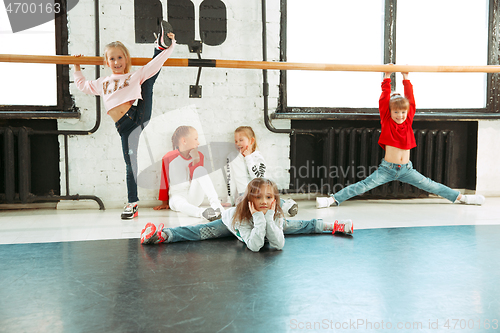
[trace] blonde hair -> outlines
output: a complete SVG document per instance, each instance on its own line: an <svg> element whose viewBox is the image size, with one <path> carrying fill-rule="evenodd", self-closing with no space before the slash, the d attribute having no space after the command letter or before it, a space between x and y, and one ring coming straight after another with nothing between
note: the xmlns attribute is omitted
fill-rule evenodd
<svg viewBox="0 0 500 333"><path fill-rule="evenodd" d="M254 133L253 129L249 126L241 126L237 128L234 133L243 133L249 140L254 139L254 141L252 145L251 150L252 153L256 150L257 146L255 133Z"/></svg>
<svg viewBox="0 0 500 333"><path fill-rule="evenodd" d="M389 109L392 110L408 110L409 108L409 100L398 93L394 92L391 95L389 103Z"/></svg>
<svg viewBox="0 0 500 333"><path fill-rule="evenodd" d="M179 149L179 140L189 135L191 130L195 130L195 128L191 126L179 126L174 132L172 136L172 145L174 150Z"/></svg>
<svg viewBox="0 0 500 333"><path fill-rule="evenodd" d="M250 201L254 202L255 198L260 194L264 186L269 186L272 188L275 200L275 210L274 219L278 218L283 216L283 212L280 206L280 197L278 189L276 184L272 181L268 179L264 178L254 178L247 186L243 199L236 207L236 210L233 219L232 223L232 227L235 228L237 224L240 224L250 220L252 216L249 207L249 203Z"/></svg>
<svg viewBox="0 0 500 333"><path fill-rule="evenodd" d="M127 63L125 68L124 73L129 73L132 65L132 61L130 55L130 53L126 46L122 43L118 41L117 41L109 43L105 46L104 59L104 65L107 66L108 59L107 52L112 48L116 48L121 50L124 54L126 59L126 63Z"/></svg>

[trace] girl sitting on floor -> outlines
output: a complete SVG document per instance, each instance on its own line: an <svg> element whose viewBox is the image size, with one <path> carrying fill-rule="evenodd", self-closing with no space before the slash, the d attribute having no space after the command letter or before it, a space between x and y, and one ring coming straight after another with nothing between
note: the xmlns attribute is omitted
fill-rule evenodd
<svg viewBox="0 0 500 333"><path fill-rule="evenodd" d="M162 159L161 182L159 200L163 201L161 205L154 207L154 210L169 209L194 217L202 217L210 221L219 219L224 210L218 198L216 191L204 165L204 155L198 151L199 142L197 130L190 126L179 126L175 131L172 138L173 151L168 152ZM211 207L206 209L199 207L203 201L205 196L207 196Z"/></svg>

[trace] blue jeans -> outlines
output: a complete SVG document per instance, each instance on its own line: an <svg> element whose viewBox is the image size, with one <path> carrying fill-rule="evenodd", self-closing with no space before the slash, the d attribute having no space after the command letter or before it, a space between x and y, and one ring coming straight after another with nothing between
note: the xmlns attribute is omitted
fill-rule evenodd
<svg viewBox="0 0 500 333"><path fill-rule="evenodd" d="M137 182L137 170L138 172L137 155L140 135L152 117L153 86L159 74L159 72L144 82L141 86L141 93L142 99L138 99L137 106L133 106L114 124L121 138L122 148L124 158L126 166L126 178L128 197L128 203L139 201L138 197ZM155 48L155 50L153 58L157 56L161 51Z"/></svg>
<svg viewBox="0 0 500 333"><path fill-rule="evenodd" d="M404 183L407 183L425 191L441 196L453 202L457 199L460 193L442 184L435 182L429 178L424 176L414 169L411 161L406 164L399 165L382 160L382 161L378 169L365 179L349 186L334 194L333 196L338 204L355 196L359 195L379 186L391 181L398 180Z"/></svg>
<svg viewBox="0 0 500 333"><path fill-rule="evenodd" d="M164 228L163 230L168 236L167 242L194 241L199 241L209 239L227 237L233 235L220 218L219 219L205 224L200 224L192 226L182 226L174 228ZM284 234L300 234L323 233L324 226L322 219L314 219L310 220L284 220L283 228Z"/></svg>

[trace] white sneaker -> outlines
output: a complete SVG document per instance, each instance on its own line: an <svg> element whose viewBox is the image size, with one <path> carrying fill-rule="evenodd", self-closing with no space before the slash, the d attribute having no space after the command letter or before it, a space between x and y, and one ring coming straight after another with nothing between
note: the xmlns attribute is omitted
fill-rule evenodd
<svg viewBox="0 0 500 333"><path fill-rule="evenodd" d="M209 207L203 211L202 215L206 220L210 221L214 221L221 218L221 212L219 208L218 208L214 210L213 208Z"/></svg>
<svg viewBox="0 0 500 333"><path fill-rule="evenodd" d="M286 213L291 217L295 216L298 212L298 205L293 199L289 198L285 200L282 206L282 210Z"/></svg>
<svg viewBox="0 0 500 333"><path fill-rule="evenodd" d="M316 200L316 208L320 209L321 208L326 208L332 205L335 201L333 198L334 197L317 197Z"/></svg>
<svg viewBox="0 0 500 333"><path fill-rule="evenodd" d="M485 198L483 195L479 195L478 194L474 195L462 195L462 199L461 202L465 203L463 204L474 205L481 205L485 202Z"/></svg>
<svg viewBox="0 0 500 333"><path fill-rule="evenodd" d="M137 202L135 203L129 203L125 206L123 211L121 215L121 219L132 219L138 216L138 206Z"/></svg>

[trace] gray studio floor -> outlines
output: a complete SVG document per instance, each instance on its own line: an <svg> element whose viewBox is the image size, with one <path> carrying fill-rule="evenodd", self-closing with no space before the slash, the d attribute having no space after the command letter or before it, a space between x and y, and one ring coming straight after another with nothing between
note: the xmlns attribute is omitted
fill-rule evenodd
<svg viewBox="0 0 500 333"><path fill-rule="evenodd" d="M120 210L2 210L0 215L0 332L313 332L392 331L411 332L486 332L499 330L500 308L500 198L488 198L483 206L454 205L437 198L406 200L350 200L339 207L316 210L313 200L300 200L297 218L352 219L355 227L354 236L300 235L287 237L284 249L278 252L267 247L254 254L234 238L154 246L141 246L139 240L140 231L147 222L164 223L168 226L195 224L201 220L181 216L171 211L155 211L150 208L141 208L137 219L126 221L119 219Z"/></svg>

